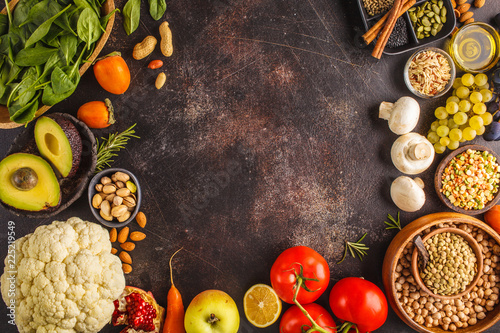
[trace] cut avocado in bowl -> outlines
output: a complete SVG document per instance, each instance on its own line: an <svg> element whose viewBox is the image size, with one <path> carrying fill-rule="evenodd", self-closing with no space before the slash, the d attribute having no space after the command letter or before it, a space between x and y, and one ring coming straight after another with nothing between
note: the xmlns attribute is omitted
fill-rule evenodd
<svg viewBox="0 0 500 333"><path fill-rule="evenodd" d="M95 138L88 126L71 115L64 113L52 113L46 117L60 121L64 120L74 125L81 139L81 153L76 155L81 156L78 168L73 176L63 178L63 177L58 178L58 182L60 189L60 203L58 206L38 211L32 211L16 208L0 200L0 206L14 215L32 218L48 218L56 215L68 207L79 198L87 189L88 180L94 175L97 159L97 143ZM41 158L40 153L35 140L34 129L36 125L36 120L28 124L27 128L20 132L12 144L6 156L19 153L31 154ZM53 165L52 166L55 175L59 176ZM0 156L1 161L3 156ZM38 178L41 176L37 174Z"/></svg>
<svg viewBox="0 0 500 333"><path fill-rule="evenodd" d="M5 204L18 209L30 211L40 211L53 209L59 206L61 197L59 184L56 176L51 166L42 158L33 154L17 153L8 156L0 162L0 198Z"/></svg>
<svg viewBox="0 0 500 333"><path fill-rule="evenodd" d="M59 116L51 116L53 117L42 116L36 122L34 130L35 141L41 156L50 162L62 177L70 177L74 175L79 167L82 150L82 143L80 135L78 131L71 121Z"/></svg>

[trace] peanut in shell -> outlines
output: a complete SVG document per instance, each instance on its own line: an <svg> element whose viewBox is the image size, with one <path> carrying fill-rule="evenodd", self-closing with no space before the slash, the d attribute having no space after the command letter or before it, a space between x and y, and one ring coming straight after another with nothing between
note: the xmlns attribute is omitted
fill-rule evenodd
<svg viewBox="0 0 500 333"><path fill-rule="evenodd" d="M137 60L143 59L153 52L157 43L157 39L153 36L149 35L141 42L135 45L133 51L133 58ZM116 179L118 179L118 175L115 175Z"/></svg>

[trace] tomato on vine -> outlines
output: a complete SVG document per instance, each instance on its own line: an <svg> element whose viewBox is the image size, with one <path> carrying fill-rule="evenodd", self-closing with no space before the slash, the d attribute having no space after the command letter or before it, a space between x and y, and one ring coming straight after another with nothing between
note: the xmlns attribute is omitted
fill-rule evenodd
<svg viewBox="0 0 500 333"><path fill-rule="evenodd" d="M298 306L292 305L282 316L279 327L279 333L300 333L308 331L311 327L312 323L302 312ZM311 303L303 306L303 307L320 327L324 328L329 333L336 333L336 324L334 320L327 310L321 306L315 303Z"/></svg>
<svg viewBox="0 0 500 333"><path fill-rule="evenodd" d="M386 298L381 289L372 282L356 277L350 277L339 280L333 287L330 293L329 302L332 312L336 317L345 322L338 331L347 332L355 326L360 333L372 332L382 326L386 322L388 311L388 306Z"/></svg>
<svg viewBox="0 0 500 333"><path fill-rule="evenodd" d="M324 258L316 251L306 246L297 246L288 249L280 254L274 263L271 269L271 283L273 288L281 299L287 303L294 303L294 297L296 294L296 301L301 304L308 304L316 301L326 289L328 285L330 277L330 273L328 264ZM300 292L296 290L299 288Z"/></svg>

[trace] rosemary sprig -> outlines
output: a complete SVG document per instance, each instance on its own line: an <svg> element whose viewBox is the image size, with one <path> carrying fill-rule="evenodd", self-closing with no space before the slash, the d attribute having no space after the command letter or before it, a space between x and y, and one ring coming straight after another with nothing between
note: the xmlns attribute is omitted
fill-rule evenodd
<svg viewBox="0 0 500 333"><path fill-rule="evenodd" d="M116 133L110 134L108 138L103 138L101 143L97 140L98 149L97 156L96 172L102 171L106 165L107 166L110 167L114 157L119 155L115 154L120 150L125 148L125 146L130 138L140 138L135 135L135 130L132 129L136 126L136 123L126 130L120 133Z"/></svg>
<svg viewBox="0 0 500 333"><path fill-rule="evenodd" d="M362 262L363 256L367 255L367 250L369 250L369 246L368 248L364 243L361 243L367 234L366 232L362 237L355 242L346 241L346 245L342 259L336 264L340 264L346 257L348 250L354 259L357 255Z"/></svg>
<svg viewBox="0 0 500 333"><path fill-rule="evenodd" d="M401 230L400 213L398 210L397 217L397 221L394 217L389 214L387 216L390 221L391 222L384 221L384 223L388 226L384 229L390 230L388 229L397 229Z"/></svg>

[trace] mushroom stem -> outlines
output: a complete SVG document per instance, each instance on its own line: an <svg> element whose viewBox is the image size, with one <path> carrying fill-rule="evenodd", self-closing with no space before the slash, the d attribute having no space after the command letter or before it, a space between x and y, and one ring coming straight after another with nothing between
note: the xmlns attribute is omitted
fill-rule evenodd
<svg viewBox="0 0 500 333"><path fill-rule="evenodd" d="M384 101L383 103L382 101L379 107L379 118L381 118L385 120L389 120L390 117L393 110L394 104L394 103Z"/></svg>
<svg viewBox="0 0 500 333"><path fill-rule="evenodd" d="M429 145L423 142L418 143L410 145L407 152L407 157L412 160L423 160L429 158L431 155L431 149Z"/></svg>

